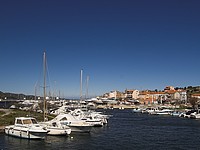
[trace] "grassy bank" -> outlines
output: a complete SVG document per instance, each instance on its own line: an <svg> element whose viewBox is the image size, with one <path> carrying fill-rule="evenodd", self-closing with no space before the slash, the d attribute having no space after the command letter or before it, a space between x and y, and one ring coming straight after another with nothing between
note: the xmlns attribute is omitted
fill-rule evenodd
<svg viewBox="0 0 200 150"><path fill-rule="evenodd" d="M33 117L37 119L37 121L43 121L43 115L42 113L38 113L33 111L25 111L13 109L1 109L0 112L0 126L3 126L10 125L14 124L15 117L26 117L28 116ZM49 116L52 117L54 116ZM53 118L48 118L51 119Z"/></svg>

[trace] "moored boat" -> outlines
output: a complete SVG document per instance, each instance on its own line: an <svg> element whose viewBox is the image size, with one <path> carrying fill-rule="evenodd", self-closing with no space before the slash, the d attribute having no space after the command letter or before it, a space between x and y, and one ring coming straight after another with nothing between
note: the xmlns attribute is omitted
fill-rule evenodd
<svg viewBox="0 0 200 150"><path fill-rule="evenodd" d="M47 135L56 135L54 136L69 135L71 132L71 128L67 127L69 126L63 125L62 125L58 122L53 122L49 121L47 122L41 122L40 124L45 127L48 131Z"/></svg>
<svg viewBox="0 0 200 150"><path fill-rule="evenodd" d="M78 119L83 120L88 123L95 127L102 127L104 124L108 124L107 123L108 116L106 115L102 115L101 112L87 111L83 111L80 109L75 109L73 112L72 110L70 114L74 116L74 117Z"/></svg>
<svg viewBox="0 0 200 150"><path fill-rule="evenodd" d="M180 116L181 112L177 111L174 111L169 114L172 116Z"/></svg>
<svg viewBox="0 0 200 150"><path fill-rule="evenodd" d="M160 111L158 108L150 107L147 108L142 110L142 113L155 114L159 111Z"/></svg>
<svg viewBox="0 0 200 150"><path fill-rule="evenodd" d="M193 119L200 119L200 110L196 110L196 111L190 114L190 118Z"/></svg>
<svg viewBox="0 0 200 150"><path fill-rule="evenodd" d="M142 110L144 109L138 108L134 108L132 111L135 113L142 113Z"/></svg>
<svg viewBox="0 0 200 150"><path fill-rule="evenodd" d="M157 111L156 114L159 115L170 115L173 111L174 110L166 109L162 109L164 110Z"/></svg>
<svg viewBox="0 0 200 150"><path fill-rule="evenodd" d="M41 125L38 124L35 118L29 117L19 117L15 118L15 123L14 125L10 125L5 127L5 132L8 136L9 135L21 138L32 139L45 139L46 135L47 135L48 131L44 129Z"/></svg>
<svg viewBox="0 0 200 150"><path fill-rule="evenodd" d="M71 130L72 133L77 132L85 132L89 133L91 130L93 126L89 123L85 122L87 121L81 120L79 119L70 114L61 114L57 116L53 119L51 120L58 123L62 125L68 126L72 129Z"/></svg>

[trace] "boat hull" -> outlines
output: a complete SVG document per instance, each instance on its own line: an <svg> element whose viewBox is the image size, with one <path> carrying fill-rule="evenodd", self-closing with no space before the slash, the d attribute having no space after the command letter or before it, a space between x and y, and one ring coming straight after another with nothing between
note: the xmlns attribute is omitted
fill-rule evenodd
<svg viewBox="0 0 200 150"><path fill-rule="evenodd" d="M200 114L191 114L190 117L192 119L200 119Z"/></svg>
<svg viewBox="0 0 200 150"><path fill-rule="evenodd" d="M56 128L51 127L47 129L49 131L47 135L69 135L71 133L71 129L69 128L70 129L66 129Z"/></svg>
<svg viewBox="0 0 200 150"><path fill-rule="evenodd" d="M142 113L142 109L133 109L133 111L132 109L133 113Z"/></svg>
<svg viewBox="0 0 200 150"><path fill-rule="evenodd" d="M21 138L30 139L45 139L46 135L47 135L47 131L43 130L30 130L27 128L16 127L12 125L10 126L5 127L5 133L8 135Z"/></svg>
<svg viewBox="0 0 200 150"><path fill-rule="evenodd" d="M86 122L90 124L91 126L96 127L102 127L103 126L103 122L99 121L95 121L87 120Z"/></svg>
<svg viewBox="0 0 200 150"><path fill-rule="evenodd" d="M71 128L71 132L74 133L90 133L90 132L92 128L91 126L68 126Z"/></svg>

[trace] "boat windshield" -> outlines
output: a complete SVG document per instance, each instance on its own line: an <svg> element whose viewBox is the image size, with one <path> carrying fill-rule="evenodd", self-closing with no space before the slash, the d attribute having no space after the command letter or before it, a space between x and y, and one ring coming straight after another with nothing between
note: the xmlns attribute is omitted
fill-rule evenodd
<svg viewBox="0 0 200 150"><path fill-rule="evenodd" d="M60 118L60 121L64 121L69 120L65 117L64 116L61 120Z"/></svg>
<svg viewBox="0 0 200 150"><path fill-rule="evenodd" d="M25 119L24 121L23 119L23 124L32 124L32 123L31 119Z"/></svg>
<svg viewBox="0 0 200 150"><path fill-rule="evenodd" d="M22 120L18 119L17 119L16 123L18 124L22 124Z"/></svg>
<svg viewBox="0 0 200 150"><path fill-rule="evenodd" d="M23 124L37 124L37 121L34 119L24 119L23 122Z"/></svg>
<svg viewBox="0 0 200 150"><path fill-rule="evenodd" d="M31 120L33 124L37 124L37 123L36 119L31 119Z"/></svg>

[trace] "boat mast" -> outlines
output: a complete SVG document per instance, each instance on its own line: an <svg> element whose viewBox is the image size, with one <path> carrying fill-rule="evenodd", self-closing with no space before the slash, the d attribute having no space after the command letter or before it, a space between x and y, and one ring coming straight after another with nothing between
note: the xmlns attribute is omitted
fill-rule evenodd
<svg viewBox="0 0 200 150"><path fill-rule="evenodd" d="M44 93L43 97L44 101L43 99L43 107L44 111L43 109L44 113L44 120L45 122L46 114L46 54L44 50L43 61L43 67L44 71L43 69L44 73L43 71L44 78L44 82L43 85L44 83L43 91L43 95Z"/></svg>
<svg viewBox="0 0 200 150"><path fill-rule="evenodd" d="M86 87L87 85L86 89L87 88L86 94L86 98L88 98L88 90L89 80L89 76L87 76L87 80Z"/></svg>
<svg viewBox="0 0 200 150"><path fill-rule="evenodd" d="M37 81L34 87L35 93L35 102L37 99Z"/></svg>
<svg viewBox="0 0 200 150"><path fill-rule="evenodd" d="M80 76L80 102L82 99L82 77L83 69L81 69Z"/></svg>

